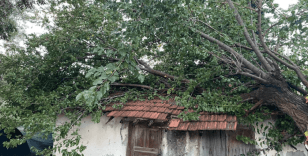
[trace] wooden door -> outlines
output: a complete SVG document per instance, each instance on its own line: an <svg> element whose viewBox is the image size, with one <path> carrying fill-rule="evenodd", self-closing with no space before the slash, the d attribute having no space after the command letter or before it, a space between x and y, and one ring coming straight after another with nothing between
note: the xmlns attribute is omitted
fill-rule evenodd
<svg viewBox="0 0 308 156"><path fill-rule="evenodd" d="M160 150L161 140L162 139L161 135L161 131L160 129L150 128L144 125L137 125L132 127L133 128L132 133L132 140L133 146L130 146L134 149L131 149L132 154L130 155L135 156L156 156L160 154Z"/></svg>

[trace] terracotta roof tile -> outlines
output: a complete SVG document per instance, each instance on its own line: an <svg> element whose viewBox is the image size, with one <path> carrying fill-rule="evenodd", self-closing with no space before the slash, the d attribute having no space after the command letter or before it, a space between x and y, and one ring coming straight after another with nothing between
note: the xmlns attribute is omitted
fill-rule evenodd
<svg viewBox="0 0 308 156"><path fill-rule="evenodd" d="M181 113L183 111L179 110L173 110L172 113L173 115L177 115Z"/></svg>
<svg viewBox="0 0 308 156"><path fill-rule="evenodd" d="M132 111L126 116L131 117L135 117L135 115L139 112L137 111Z"/></svg>
<svg viewBox="0 0 308 156"><path fill-rule="evenodd" d="M167 109L164 110L165 113L172 113L172 110L167 108Z"/></svg>
<svg viewBox="0 0 308 156"><path fill-rule="evenodd" d="M158 113L157 112L153 113L150 117L150 119L157 119L158 117L161 113Z"/></svg>
<svg viewBox="0 0 308 156"><path fill-rule="evenodd" d="M182 110L186 107L182 106L179 106L175 109L179 109Z"/></svg>
<svg viewBox="0 0 308 156"><path fill-rule="evenodd" d="M161 107L165 104L159 103L154 105L157 107Z"/></svg>
<svg viewBox="0 0 308 156"><path fill-rule="evenodd" d="M157 112L157 111L159 107L151 107L150 111L153 112Z"/></svg>
<svg viewBox="0 0 308 156"><path fill-rule="evenodd" d="M149 118L155 113L151 112L145 112L143 116L141 117L144 118Z"/></svg>
<svg viewBox="0 0 308 156"><path fill-rule="evenodd" d="M142 111L144 108L145 107L139 106L135 106L135 110L138 111Z"/></svg>
<svg viewBox="0 0 308 156"><path fill-rule="evenodd" d="M168 115L169 114L163 113L161 113L158 117L157 119L164 120L165 120Z"/></svg>
<svg viewBox="0 0 308 156"><path fill-rule="evenodd" d="M189 131L194 131L198 130L198 128L199 122L191 122L188 128Z"/></svg>
<svg viewBox="0 0 308 156"><path fill-rule="evenodd" d="M122 106L124 107L120 110L126 110L124 111L129 110L129 106Z"/></svg>
<svg viewBox="0 0 308 156"><path fill-rule="evenodd" d="M152 103L144 103L143 106L152 106L154 104Z"/></svg>
<svg viewBox="0 0 308 156"><path fill-rule="evenodd" d="M170 107L172 105L168 104L164 104L163 107Z"/></svg>
<svg viewBox="0 0 308 156"><path fill-rule="evenodd" d="M109 117L110 117L119 112L117 111L113 111L111 112L106 116Z"/></svg>
<svg viewBox="0 0 308 156"><path fill-rule="evenodd" d="M217 121L217 119L218 115L210 115L209 121Z"/></svg>
<svg viewBox="0 0 308 156"><path fill-rule="evenodd" d="M236 121L236 116L234 116L228 115L227 117L227 121Z"/></svg>
<svg viewBox="0 0 308 156"><path fill-rule="evenodd" d="M208 130L216 130L217 126L217 122L208 122L208 125L207 126Z"/></svg>
<svg viewBox="0 0 308 156"><path fill-rule="evenodd" d="M102 111L111 111L116 109L112 108L114 107L108 106L105 108L106 109Z"/></svg>
<svg viewBox="0 0 308 156"><path fill-rule="evenodd" d="M132 112L130 111L125 111L120 115L117 116L121 117L126 117Z"/></svg>
<svg viewBox="0 0 308 156"><path fill-rule="evenodd" d="M217 129L220 130L225 130L227 126L227 122L218 122L218 124Z"/></svg>
<svg viewBox="0 0 308 156"><path fill-rule="evenodd" d="M169 107L169 109L173 109L177 108L177 105L173 105Z"/></svg>
<svg viewBox="0 0 308 156"><path fill-rule="evenodd" d="M144 107L143 111L149 111L151 108L152 107Z"/></svg>
<svg viewBox="0 0 308 156"><path fill-rule="evenodd" d="M116 111L118 112L113 115L114 117L118 117L123 113L126 111Z"/></svg>
<svg viewBox="0 0 308 156"><path fill-rule="evenodd" d="M201 115L200 117L199 115L199 120L202 121L208 121L209 117L209 115Z"/></svg>
<svg viewBox="0 0 308 156"><path fill-rule="evenodd" d="M183 122L185 123L180 123L177 129L178 130L183 130L185 131L189 128L187 127L191 124L188 122Z"/></svg>
<svg viewBox="0 0 308 156"><path fill-rule="evenodd" d="M225 121L227 117L226 113L225 115L219 115L217 119L217 121Z"/></svg>
<svg viewBox="0 0 308 156"><path fill-rule="evenodd" d="M226 130L236 130L237 124L237 122L228 122L227 125Z"/></svg>
<svg viewBox="0 0 308 156"><path fill-rule="evenodd" d="M159 107L157 111L158 112L162 113L167 109L163 107Z"/></svg>
<svg viewBox="0 0 308 156"><path fill-rule="evenodd" d="M180 122L180 120L178 119L171 119L170 124L169 122L169 127L178 127L178 126Z"/></svg>
<svg viewBox="0 0 308 156"><path fill-rule="evenodd" d="M137 112L139 113L136 113L135 117L140 118L144 115L145 112L141 111Z"/></svg>
<svg viewBox="0 0 308 156"><path fill-rule="evenodd" d="M195 111L192 109L188 109L189 110L187 111L191 113Z"/></svg>
<svg viewBox="0 0 308 156"><path fill-rule="evenodd" d="M207 128L207 126L208 122L199 122L198 126L198 130L206 130Z"/></svg>

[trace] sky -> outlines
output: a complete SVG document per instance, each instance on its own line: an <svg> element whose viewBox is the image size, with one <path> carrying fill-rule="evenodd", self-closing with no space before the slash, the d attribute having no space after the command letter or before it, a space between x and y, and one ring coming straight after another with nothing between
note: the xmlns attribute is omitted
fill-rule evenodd
<svg viewBox="0 0 308 156"><path fill-rule="evenodd" d="M41 27L40 24L34 23L32 23L28 21L21 21L22 20L18 21L19 26L20 24L21 32L22 32L28 35L29 34L33 33L37 35L43 34L43 33L47 32L47 30ZM275 3L279 4L279 8L286 9L287 9L289 5L295 4L299 1L297 0L274 0L274 4ZM20 39L16 39L14 40L16 44L18 44L23 47L25 46L24 43L24 39L21 37L18 38ZM0 40L0 53L2 53L3 54L5 50L4 47L4 41L2 40ZM44 9L44 7L40 7L39 11L40 10ZM40 50L38 51L42 51L44 50Z"/></svg>

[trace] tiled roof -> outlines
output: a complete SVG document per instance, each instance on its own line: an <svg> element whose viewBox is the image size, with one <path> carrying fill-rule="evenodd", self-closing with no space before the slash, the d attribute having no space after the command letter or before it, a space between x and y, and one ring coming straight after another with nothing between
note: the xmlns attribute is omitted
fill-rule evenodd
<svg viewBox="0 0 308 156"><path fill-rule="evenodd" d="M108 105L104 111L107 112L111 112L106 116L111 117L129 117L149 119L155 119L169 121L169 130L182 130L186 131L207 130L236 130L237 124L236 116L234 116L223 114L215 114L207 112L200 112L199 121L184 121L181 119L171 119L171 115L177 115L184 111L184 106L176 106L174 100L163 101L159 99L152 99L154 100L138 101L134 101L128 102L120 109L116 109L112 107L112 104ZM189 112L193 112L193 109L188 109Z"/></svg>

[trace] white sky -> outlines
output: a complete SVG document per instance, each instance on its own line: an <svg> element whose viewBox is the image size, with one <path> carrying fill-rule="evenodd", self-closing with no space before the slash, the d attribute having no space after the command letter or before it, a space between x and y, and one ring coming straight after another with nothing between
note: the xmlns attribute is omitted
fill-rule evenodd
<svg viewBox="0 0 308 156"><path fill-rule="evenodd" d="M20 21L18 21L18 26L19 24L21 29L22 28L21 32L22 32L28 35L29 34L33 33L37 35L43 34L43 33L47 32L47 30L43 28L38 24L36 23L32 23L28 21L24 22ZM297 0L274 0L274 4L275 3L279 4L279 8L286 9L287 9L289 5L294 4L295 4L299 1ZM4 53L5 52L4 45L4 41L2 40L0 40L0 53ZM24 47L24 39L16 39L15 42L17 44ZM43 6L42 8L41 6L39 10L42 10Z"/></svg>

